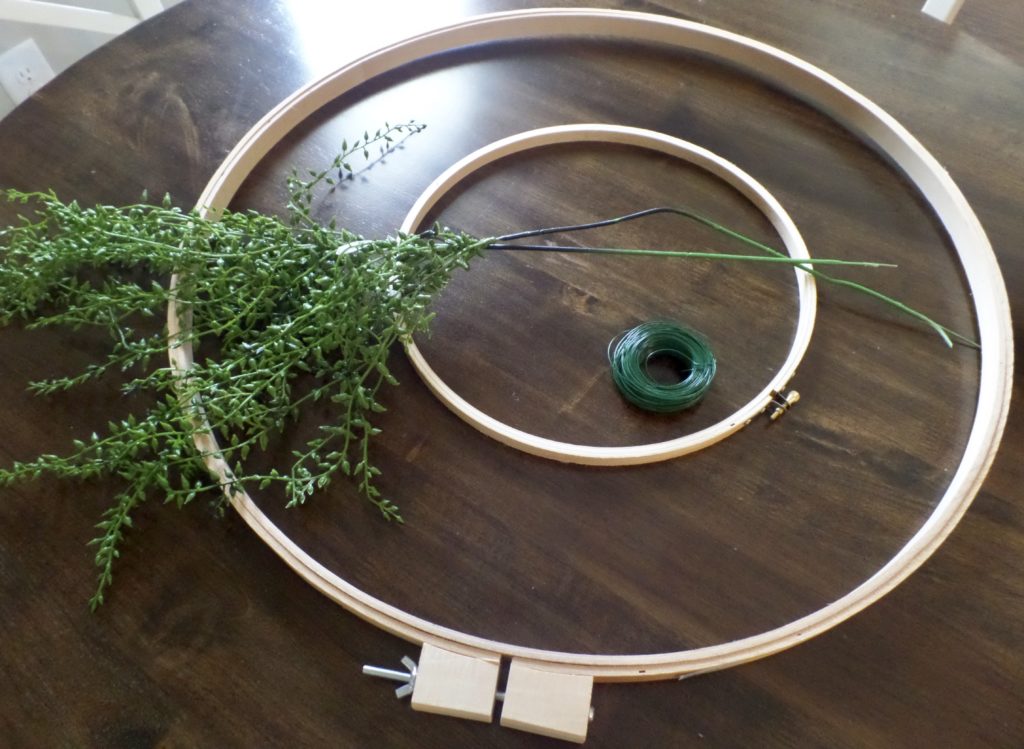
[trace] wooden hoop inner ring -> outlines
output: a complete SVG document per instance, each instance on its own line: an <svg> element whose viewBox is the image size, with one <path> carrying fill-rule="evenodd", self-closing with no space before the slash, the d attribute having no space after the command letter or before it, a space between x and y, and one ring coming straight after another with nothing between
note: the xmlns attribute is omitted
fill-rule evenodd
<svg viewBox="0 0 1024 749"><path fill-rule="evenodd" d="M815 277L795 267L799 307L798 322L790 350L781 368L754 398L724 419L699 431L663 442L640 445L607 447L573 444L542 437L513 427L483 412L454 391L431 367L413 340L405 343L409 359L428 388L454 413L481 432L509 446L531 454L564 462L592 465L631 465L655 462L691 453L718 442L746 426L772 402L772 393L782 391L793 376L806 351L814 327L816 308ZM768 218L793 258L810 258L807 248L793 220L767 189L739 167L708 150L687 141L645 129L605 124L578 124L536 129L502 139L483 147L452 165L428 186L411 208L401 227L403 232L415 233L431 209L457 184L481 168L507 156L550 145L588 143L614 143L652 150L692 163L726 182L744 196Z"/></svg>
<svg viewBox="0 0 1024 749"><path fill-rule="evenodd" d="M820 609L773 630L726 643L683 651L642 655L601 655L543 650L478 637L418 618L362 591L319 563L274 525L245 492L228 490L231 503L259 537L304 579L334 601L386 631L416 643L429 643L457 652L474 655L515 657L537 668L588 674L601 681L629 681L671 678L727 668L784 650L830 629L882 597L918 568L949 535L979 490L994 456L1006 422L1012 383L1013 349L1008 297L992 248L977 218L957 186L939 163L908 131L877 105L824 71L792 55L745 37L689 21L629 11L561 9L539 9L477 16L427 32L369 54L296 91L258 122L239 142L213 176L198 201L199 211L208 216L227 206L244 179L275 144L313 112L368 79L418 59L473 44L520 39L600 37L650 43L711 55L782 87L825 112L875 146L908 178L935 212L950 237L961 260L977 316L981 347L978 403L963 457L937 507L903 548L878 571L847 594ZM186 378L193 361L192 346L182 332L190 329L190 315L172 303L168 307L169 358L178 375ZM211 472L226 479L231 475L198 403L195 410L195 442Z"/></svg>

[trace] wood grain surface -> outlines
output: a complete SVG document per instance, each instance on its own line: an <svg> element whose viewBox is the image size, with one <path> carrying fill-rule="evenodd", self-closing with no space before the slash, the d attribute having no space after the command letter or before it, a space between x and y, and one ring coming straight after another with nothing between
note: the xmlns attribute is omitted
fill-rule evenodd
<svg viewBox="0 0 1024 749"><path fill-rule="evenodd" d="M977 394L977 358L863 298L823 286L817 328L794 384L804 397L777 425L758 422L714 448L661 465L608 469L563 465L519 453L478 434L435 401L397 350L391 363L403 385L388 392L375 450L385 491L404 509L405 526L387 526L342 482L296 512L271 493L258 497L261 507L319 561L376 596L439 624L528 646L596 653L647 653L716 644L781 625L837 599L888 561L927 517L959 462ZM418 649L371 628L308 588L233 516L219 520L204 502L181 513L153 501L140 512L106 605L94 616L85 605L94 583L88 542L111 486L40 483L4 490L0 514L0 746L501 746L556 746L554 741L497 727L414 713L383 683L360 675L361 663L391 666ZM365 84L309 121L270 154L243 187L234 206L280 212L289 170L323 165L346 136L413 117L429 127L322 202L322 215L371 236L395 230L421 189L453 161L494 139L539 126L605 121L663 131L712 149L762 181L791 213L815 256L896 261L900 269L851 274L970 334L975 324L956 256L936 221L904 179L853 134L755 77L705 57L596 39L488 45L434 57ZM911 580L849 622L804 645L764 661L678 683L596 686L589 746L1014 747L1024 744L1024 429L1018 384L1003 446L984 488L951 538ZM517 427L558 439L613 445L661 440L707 426L748 400L782 363L794 328L796 301L792 271L696 261L492 253L455 279L438 301L433 335L419 343L436 370L473 404ZM426 11L410 2L328 13L317 3L189 1L142 25L80 62L0 123L0 186L55 190L85 203L134 201L144 188L188 207L236 140L271 107L315 74L405 33L473 12L545 5L479 0ZM876 101L910 129L951 172L989 232L1015 306L1024 291L1024 178L1024 10L1008 2L969 0L951 28L921 14L916 1L675 2L592 4L666 13L753 36L815 63ZM660 204L688 205L768 242L777 242L769 224L737 194L691 167L635 148L556 146L494 164L463 185L436 211L439 221L481 235L594 219ZM99 333L0 330L0 456L5 462L66 449L70 441L141 405L122 399L112 379L74 396L30 397L27 381L79 368L103 346ZM604 354L610 337L653 317L677 319L705 332L719 356L719 376L703 405L678 417L650 416L623 404L611 386ZM732 249L715 236L666 217L587 236L608 246ZM265 460L283 460L314 424L307 419L283 436Z"/></svg>

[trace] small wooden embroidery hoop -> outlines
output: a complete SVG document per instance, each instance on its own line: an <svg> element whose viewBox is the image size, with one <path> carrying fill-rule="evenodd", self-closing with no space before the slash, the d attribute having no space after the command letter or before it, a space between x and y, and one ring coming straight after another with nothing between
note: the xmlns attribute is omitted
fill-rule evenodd
<svg viewBox="0 0 1024 749"><path fill-rule="evenodd" d="M363 592L320 564L273 524L245 492L230 491L229 500L248 524L289 566L328 597L381 628L414 643L429 643L450 651L487 658L513 656L535 668L584 674L609 682L673 678L726 668L776 653L830 629L877 600L917 569L951 532L979 490L996 451L1006 420L1012 384L1012 332L1007 294L993 251L976 216L946 171L908 131L875 104L824 71L792 55L746 37L688 21L635 12L608 10L540 9L477 16L412 37L369 54L298 90L265 116L240 141L212 177L197 204L208 215L226 206L247 175L275 144L314 111L360 83L422 57L470 45L502 40L593 36L663 44L718 57L788 89L875 144L910 179L935 211L959 254L975 307L980 335L981 357L978 403L963 459L932 514L902 549L878 571L844 596L816 611L771 631L725 643L678 652L637 655L600 655L542 650L481 638L423 620ZM183 332L190 328L191 318L172 303L168 308L169 358L178 375L185 378L192 365L192 349ZM230 471L204 418L200 401L195 404L196 445L213 474L228 480Z"/></svg>
<svg viewBox="0 0 1024 749"><path fill-rule="evenodd" d="M799 305L797 326L789 353L781 368L755 397L726 418L697 432L659 443L618 447L603 447L568 443L538 436L513 427L488 415L461 397L435 372L413 340L406 343L406 351L412 364L429 389L454 413L483 433L507 445L531 454L564 462L591 465L633 465L661 461L694 452L722 440L747 425L771 404L776 393L783 391L793 376L806 351L813 331L816 309L816 285L812 275L795 268ZM618 143L660 152L689 162L704 169L729 184L763 212L772 224L792 257L809 258L807 248L792 219L767 189L739 167L702 147L674 137L644 129L606 124L580 124L542 128L507 137L483 147L457 162L438 177L418 198L403 221L401 231L415 232L431 209L459 182L486 165L516 153L551 145L571 143Z"/></svg>

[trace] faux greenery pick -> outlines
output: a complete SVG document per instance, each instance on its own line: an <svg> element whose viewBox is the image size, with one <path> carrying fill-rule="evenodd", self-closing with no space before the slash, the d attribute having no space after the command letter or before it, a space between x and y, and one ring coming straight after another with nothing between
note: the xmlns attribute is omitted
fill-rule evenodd
<svg viewBox="0 0 1024 749"><path fill-rule="evenodd" d="M485 249L608 252L798 264L816 277L865 292L930 324L948 343L952 331L873 289L824 274L810 265L881 265L837 260L799 261L680 208L659 208L591 224L534 230L484 240L437 226L423 233L372 240L311 220L314 189L352 175L349 158L391 148L396 138L422 129L412 123L386 128L348 144L328 169L289 179L290 198L286 220L251 212L224 211L215 222L165 203L90 207L60 201L54 193L6 191L7 199L29 207L20 224L0 231L0 326L22 318L30 329L54 325L98 326L110 333L111 351L80 374L30 383L36 393L62 391L115 370L127 374L124 392L145 391L150 404L144 414L108 423L106 431L76 442L68 456L47 455L0 470L0 486L46 474L74 480L116 475L125 486L102 517L95 540L99 581L90 606L102 604L132 511L153 495L182 507L212 489L223 507L225 490L281 485L290 506L301 503L340 472L355 479L361 491L388 519L401 520L397 506L381 495L373 480L380 473L369 460L372 414L384 410L376 394L383 383L396 384L386 364L394 343L429 327L428 304L453 273ZM705 224L757 250L756 255L515 245L507 241L608 225L668 211ZM308 402L331 401L333 420L323 424L286 469L263 472L246 468L250 451L264 448ZM168 333L137 331L139 316L162 315L172 299L191 316L188 340L212 354L198 359L187 379L176 375L167 362ZM206 469L193 443L196 402L217 432L221 455L231 468L233 487L224 487ZM176 272L183 280L173 291L164 283Z"/></svg>
<svg viewBox="0 0 1024 749"><path fill-rule="evenodd" d="M109 354L77 376L33 382L30 387L38 394L64 390L112 371L142 372L121 387L125 392L148 391L154 399L145 414L109 423L106 432L76 442L69 456L45 455L0 471L0 486L46 473L63 478L120 477L125 486L101 520L95 544L100 583L90 605L102 603L118 548L136 507L155 494L182 507L207 490L220 488L198 458L185 405L197 394L240 486L282 485L290 506L301 503L339 471L355 478L363 492L388 519L400 519L397 506L380 495L373 478L380 472L368 460L371 414L383 410L376 396L383 382L395 383L386 362L393 343L429 326L429 300L487 243L437 226L430 232L371 240L309 220L313 187L353 173L347 159L419 128L410 124L387 128L345 147L332 169L292 180L288 221L252 212L225 212L214 222L164 204L85 208L49 193L6 192L7 199L30 206L33 216L0 233L0 324L24 317L30 329L54 325L101 326L113 340ZM330 400L339 418L323 425L287 469L258 473L245 470L249 451L263 447L306 402ZM137 315L162 315L172 297L192 312L191 342L216 349L216 355L199 360L187 379L177 378L167 363L167 332L141 333L132 327ZM164 282L176 271L187 280L172 292ZM294 389L301 374L313 385Z"/></svg>

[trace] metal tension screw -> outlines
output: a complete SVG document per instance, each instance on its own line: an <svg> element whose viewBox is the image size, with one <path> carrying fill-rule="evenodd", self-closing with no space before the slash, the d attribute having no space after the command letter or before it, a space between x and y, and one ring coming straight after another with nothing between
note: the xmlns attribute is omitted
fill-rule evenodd
<svg viewBox="0 0 1024 749"><path fill-rule="evenodd" d="M413 691L417 674L417 663L410 656L404 656L400 662L409 670L406 672L369 665L363 665L362 674L403 683L395 691L396 697L400 699L411 695Z"/></svg>
<svg viewBox="0 0 1024 749"><path fill-rule="evenodd" d="M772 401L769 407L772 409L769 415L770 420L774 422L778 419L800 400L800 395L798 391L791 389L788 393L784 394L777 391L772 391Z"/></svg>

